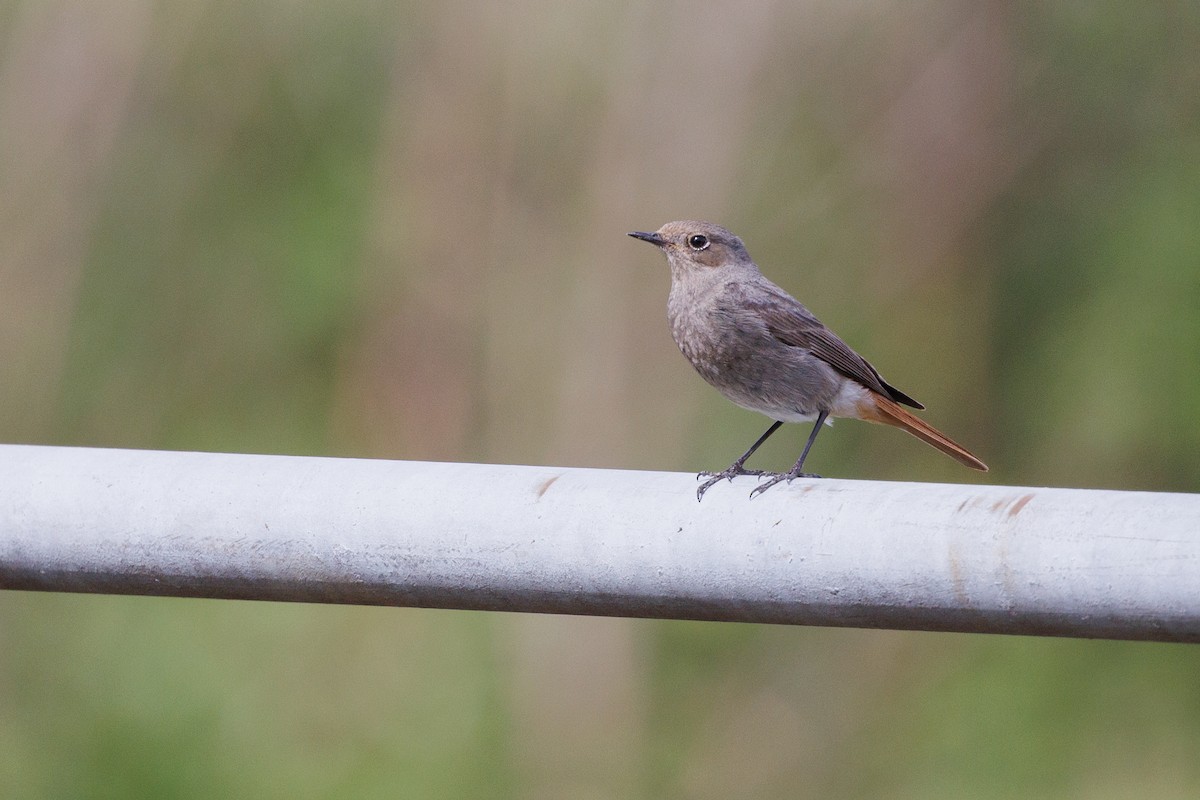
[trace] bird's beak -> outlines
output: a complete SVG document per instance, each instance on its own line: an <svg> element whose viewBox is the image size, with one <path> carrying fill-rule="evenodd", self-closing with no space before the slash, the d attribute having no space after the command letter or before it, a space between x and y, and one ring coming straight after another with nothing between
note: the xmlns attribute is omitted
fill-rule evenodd
<svg viewBox="0 0 1200 800"><path fill-rule="evenodd" d="M667 242L662 236L657 233L638 232L634 231L627 234L631 237L651 243L659 247L665 246Z"/></svg>

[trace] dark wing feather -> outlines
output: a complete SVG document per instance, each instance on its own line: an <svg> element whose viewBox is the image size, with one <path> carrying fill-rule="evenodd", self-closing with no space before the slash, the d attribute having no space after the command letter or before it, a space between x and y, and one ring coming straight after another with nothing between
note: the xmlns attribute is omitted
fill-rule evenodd
<svg viewBox="0 0 1200 800"><path fill-rule="evenodd" d="M922 410L923 405L886 382L872 365L859 355L800 304L780 290L779 294L772 294L769 299L746 298L747 306L756 311L774 337L787 345L806 349L829 364L841 374L897 402Z"/></svg>

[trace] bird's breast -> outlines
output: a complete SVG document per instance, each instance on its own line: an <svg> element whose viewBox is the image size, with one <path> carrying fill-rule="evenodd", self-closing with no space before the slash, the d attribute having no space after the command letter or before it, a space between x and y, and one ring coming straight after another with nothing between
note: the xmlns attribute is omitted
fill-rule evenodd
<svg viewBox="0 0 1200 800"><path fill-rule="evenodd" d="M672 302L667 309L672 335L681 352L706 379L716 378L723 372L733 368L757 346L762 347L761 332L755 331L731 314L711 302Z"/></svg>
<svg viewBox="0 0 1200 800"><path fill-rule="evenodd" d="M719 293L688 297L673 294L667 308L673 338L680 350L702 377L736 405L787 421L811 419L821 410L831 410L843 380L830 366L804 349L787 345L775 338L761 319L754 311Z"/></svg>

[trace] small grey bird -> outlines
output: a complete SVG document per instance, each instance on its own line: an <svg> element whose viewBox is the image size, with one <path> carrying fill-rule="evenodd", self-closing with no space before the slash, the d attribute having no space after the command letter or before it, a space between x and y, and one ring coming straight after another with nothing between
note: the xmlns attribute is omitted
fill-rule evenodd
<svg viewBox="0 0 1200 800"><path fill-rule="evenodd" d="M924 406L886 382L878 371L817 319L807 308L762 275L741 240L723 227L700 221L670 221L654 233L633 232L628 235L658 246L666 256L672 272L667 314L675 342L702 377L735 404L776 420L763 435L727 469L718 473L702 472L698 477L710 478L697 491L698 501L715 483L741 475L770 476L751 492L751 498L781 481L802 477L820 477L802 472L804 462L823 423L830 417L846 417L887 424L903 429L970 468L987 471L987 465L960 445L901 407L900 403L921 410ZM798 461L787 474L744 469L745 461L785 422L816 422Z"/></svg>

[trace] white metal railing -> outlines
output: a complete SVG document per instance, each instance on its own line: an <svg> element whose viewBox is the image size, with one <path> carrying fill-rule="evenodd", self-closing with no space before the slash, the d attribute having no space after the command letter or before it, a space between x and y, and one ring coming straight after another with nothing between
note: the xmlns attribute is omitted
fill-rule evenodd
<svg viewBox="0 0 1200 800"><path fill-rule="evenodd" d="M693 475L564 468L2 445L0 449L0 588L340 603L1200 642L1200 495L967 485L801 480L748 500L753 478L718 485L697 504Z"/></svg>

